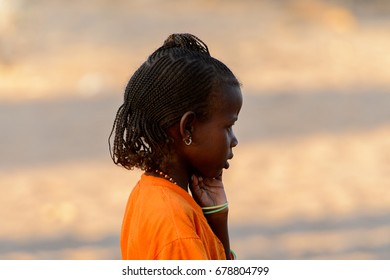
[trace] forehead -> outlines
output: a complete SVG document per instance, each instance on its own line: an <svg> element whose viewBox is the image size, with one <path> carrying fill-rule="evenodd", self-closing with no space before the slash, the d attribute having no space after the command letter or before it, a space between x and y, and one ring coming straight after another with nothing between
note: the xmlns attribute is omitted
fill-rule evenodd
<svg viewBox="0 0 390 280"><path fill-rule="evenodd" d="M228 114L234 114L238 116L238 114L242 106L242 94L239 86L224 86L213 92L213 95L211 109L211 114L217 113Z"/></svg>

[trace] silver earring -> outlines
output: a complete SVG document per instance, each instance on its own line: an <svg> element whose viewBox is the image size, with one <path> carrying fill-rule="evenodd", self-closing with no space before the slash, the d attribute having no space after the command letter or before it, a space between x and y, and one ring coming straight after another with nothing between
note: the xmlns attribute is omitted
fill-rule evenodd
<svg viewBox="0 0 390 280"><path fill-rule="evenodd" d="M188 146L192 144L192 137L190 136L187 138L183 139L184 143Z"/></svg>

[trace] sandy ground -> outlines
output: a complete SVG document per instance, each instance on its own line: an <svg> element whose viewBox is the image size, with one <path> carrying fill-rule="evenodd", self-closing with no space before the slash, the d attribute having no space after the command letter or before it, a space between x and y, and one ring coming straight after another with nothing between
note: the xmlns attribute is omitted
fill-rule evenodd
<svg viewBox="0 0 390 280"><path fill-rule="evenodd" d="M244 105L236 130L240 142L230 169L225 172L225 181L230 203L230 228L232 245L240 259L390 259L390 67L389 6L386 1L374 1L352 5L352 1L224 1L188 1L185 6L174 1L123 1L97 1L91 6L88 1L70 1L66 7L59 1L36 1L36 5L20 0L2 12L0 24L0 142L0 259L119 259L119 229L127 197L140 173L127 171L112 164L108 155L107 139L116 109L120 105L122 90L129 76L151 51L159 45L169 33L186 31L195 33L209 44L211 52L228 64L244 83Z"/></svg>

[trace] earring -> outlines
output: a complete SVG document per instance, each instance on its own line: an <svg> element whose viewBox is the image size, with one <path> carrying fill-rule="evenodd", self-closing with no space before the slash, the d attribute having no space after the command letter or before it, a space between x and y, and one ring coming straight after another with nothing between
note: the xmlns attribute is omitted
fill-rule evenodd
<svg viewBox="0 0 390 280"><path fill-rule="evenodd" d="M183 140L186 145L188 146L192 144L192 137L190 136L187 137L189 138L184 138Z"/></svg>

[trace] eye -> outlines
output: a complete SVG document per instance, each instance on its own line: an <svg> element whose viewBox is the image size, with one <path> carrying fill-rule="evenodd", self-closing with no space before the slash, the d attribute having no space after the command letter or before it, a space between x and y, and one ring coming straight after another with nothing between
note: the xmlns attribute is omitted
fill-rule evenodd
<svg viewBox="0 0 390 280"><path fill-rule="evenodd" d="M226 129L227 132L232 133L233 129L233 127L235 124L237 119L233 118L235 119L231 119L225 123L226 125L225 129Z"/></svg>

